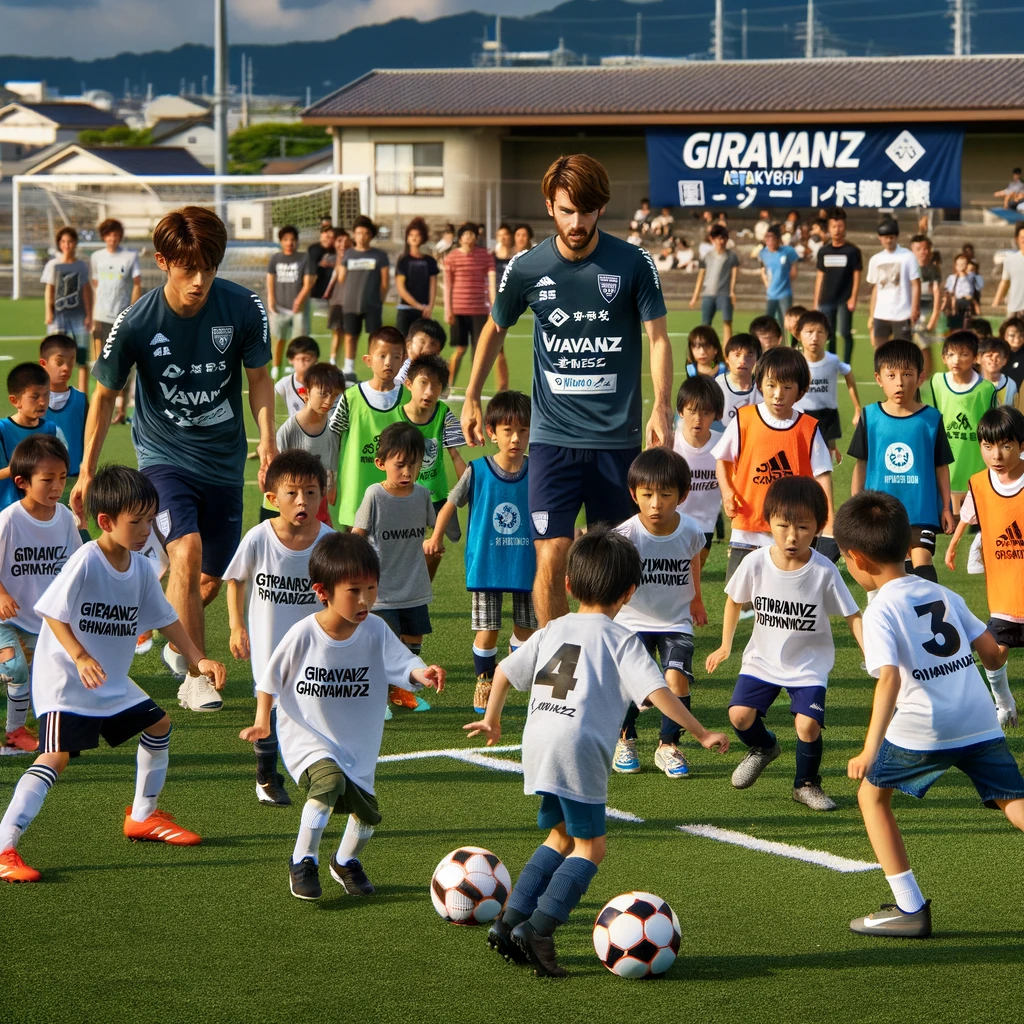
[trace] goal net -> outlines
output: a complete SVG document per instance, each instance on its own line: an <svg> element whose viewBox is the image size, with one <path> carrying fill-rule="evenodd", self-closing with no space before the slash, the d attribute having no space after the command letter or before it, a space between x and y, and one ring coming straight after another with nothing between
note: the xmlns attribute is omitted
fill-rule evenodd
<svg viewBox="0 0 1024 1024"><path fill-rule="evenodd" d="M168 212L186 205L198 205L217 211L228 229L228 247L219 274L262 294L269 255L278 249L277 230L287 224L299 228L301 249L318 240L320 219L328 216L335 224L350 225L354 217L369 210L369 180L366 176L340 175L218 176L212 175L158 176L53 174L20 176L13 178L12 213L13 298L43 295L40 276L46 261L57 253L55 235L63 225L76 228L79 238L78 255L84 259L103 245L97 228L104 219L118 219L125 227L124 247L139 251L144 290L154 287L163 279L155 263L151 236L156 223Z"/></svg>

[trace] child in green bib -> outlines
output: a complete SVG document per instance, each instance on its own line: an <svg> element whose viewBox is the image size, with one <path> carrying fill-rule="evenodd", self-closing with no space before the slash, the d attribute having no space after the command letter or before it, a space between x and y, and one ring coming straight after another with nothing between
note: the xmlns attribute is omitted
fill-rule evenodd
<svg viewBox="0 0 1024 1024"><path fill-rule="evenodd" d="M339 399L330 420L330 428L340 437L337 519L339 526L351 527L366 490L374 484L384 482L384 472L375 463L380 434L390 424L402 421L401 398L404 390L393 381L405 357L405 339L394 327L384 326L370 334L367 354L363 356L363 363L373 372L371 380L354 385L346 390Z"/></svg>
<svg viewBox="0 0 1024 1024"><path fill-rule="evenodd" d="M950 469L950 485L954 517L959 515L960 506L968 490L971 476L985 469L977 437L977 426L982 416L996 401L996 387L973 369L978 355L978 338L972 330L958 330L947 336L942 349L942 358L947 368L947 372L935 374L923 390L922 398L941 413L944 427L954 459Z"/></svg>

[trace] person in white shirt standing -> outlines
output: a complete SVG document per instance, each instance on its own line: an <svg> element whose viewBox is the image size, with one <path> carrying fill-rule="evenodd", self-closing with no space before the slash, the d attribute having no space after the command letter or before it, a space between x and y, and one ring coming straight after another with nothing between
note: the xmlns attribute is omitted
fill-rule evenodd
<svg viewBox="0 0 1024 1024"><path fill-rule="evenodd" d="M875 491L863 491L843 504L835 518L835 536L853 578L875 596L864 613L863 627L866 668L878 681L863 751L848 762L848 777L861 780L858 801L871 844L896 902L850 922L850 930L859 934L923 938L931 934L930 901L925 900L916 880L891 805L894 790L922 799L932 784L954 766L968 776L985 806L997 806L1018 829L1024 830L1024 779L1002 732L996 706L976 666L974 652L992 673L1004 665L1008 654L959 596L935 583L905 572L904 560L911 533L907 512L897 498Z"/></svg>
<svg viewBox="0 0 1024 1024"><path fill-rule="evenodd" d="M92 327L93 348L92 357L94 361L99 357L99 353L120 313L138 300L142 294L142 278L138 252L121 247L124 234L123 224L115 219L106 219L99 226L98 231L105 248L94 251L90 257L91 281L94 292ZM113 423L125 423L127 416L127 406L131 404L134 392L134 367L127 384L117 395Z"/></svg>
<svg viewBox="0 0 1024 1024"><path fill-rule="evenodd" d="M868 327L875 349L889 340L912 340L912 329L920 314L921 278L919 264L913 253L898 244L899 226L893 218L887 217L878 225L878 237L883 250L870 257L866 281L872 286L869 312Z"/></svg>

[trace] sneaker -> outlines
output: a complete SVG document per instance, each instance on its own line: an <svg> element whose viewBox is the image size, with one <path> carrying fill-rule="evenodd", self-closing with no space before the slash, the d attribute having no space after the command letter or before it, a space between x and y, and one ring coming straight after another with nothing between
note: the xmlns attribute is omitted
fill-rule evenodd
<svg viewBox="0 0 1024 1024"><path fill-rule="evenodd" d="M485 713L491 690L492 684L492 676L486 673L477 676L473 699L473 706L476 713L483 714Z"/></svg>
<svg viewBox="0 0 1024 1024"><path fill-rule="evenodd" d="M913 938L927 938L931 933L930 899L917 913L905 913L895 905L882 905L879 911L861 918L853 919L850 923L850 929L853 933L892 937Z"/></svg>
<svg viewBox="0 0 1024 1024"><path fill-rule="evenodd" d="M345 382L346 388L356 385L359 381L355 371L344 371L343 375Z"/></svg>
<svg viewBox="0 0 1024 1024"><path fill-rule="evenodd" d="M143 655L149 652L154 647L153 634L153 630L143 632L138 637L135 652L135 656Z"/></svg>
<svg viewBox="0 0 1024 1024"><path fill-rule="evenodd" d="M734 771L731 778L732 787L739 789L748 788L754 784L766 766L781 755L781 749L777 740L771 748L764 748L752 747Z"/></svg>
<svg viewBox="0 0 1024 1024"><path fill-rule="evenodd" d="M753 608L741 610L739 617L739 620L742 621L748 620L754 618L755 613Z"/></svg>
<svg viewBox="0 0 1024 1024"><path fill-rule="evenodd" d="M161 656L164 663L169 669L172 675L176 678L180 680L186 677L188 669L187 659L181 654L172 650L169 644L164 646Z"/></svg>
<svg viewBox="0 0 1024 1024"><path fill-rule="evenodd" d="M37 752L39 748L38 736L23 725L12 732L7 732L5 735L6 746L13 748L25 753L30 753Z"/></svg>
<svg viewBox="0 0 1024 1024"><path fill-rule="evenodd" d="M131 817L131 806L125 811L124 835L133 841L145 841L162 842L179 846L195 846L201 843L201 836L176 824L172 815L164 811L156 810L144 822L136 822Z"/></svg>
<svg viewBox="0 0 1024 1024"><path fill-rule="evenodd" d="M347 894L355 896L374 894L375 888L369 880L359 860L353 857L347 864L339 863L335 854L330 861L330 874L343 888Z"/></svg>
<svg viewBox="0 0 1024 1024"><path fill-rule="evenodd" d="M390 703L397 707L401 707L413 710L417 710L417 703L415 695L410 692L399 687L390 687L389 692L389 699Z"/></svg>
<svg viewBox="0 0 1024 1024"><path fill-rule="evenodd" d="M565 978L568 972L558 965L553 937L539 935L527 919L511 930L511 938L523 952L534 969L535 974L539 977Z"/></svg>
<svg viewBox="0 0 1024 1024"><path fill-rule="evenodd" d="M310 856L306 856L297 865L289 859L290 890L293 895L300 899L307 900L316 900L323 894L319 879L318 863Z"/></svg>
<svg viewBox="0 0 1024 1024"><path fill-rule="evenodd" d="M673 779L690 777L690 773L687 760L681 751L674 745L663 744L659 746L656 751L654 761L656 767L664 772L666 776Z"/></svg>
<svg viewBox="0 0 1024 1024"><path fill-rule="evenodd" d="M223 705L222 698L208 677L204 675L195 676L187 675L180 686L177 694L179 703L182 707L197 712L214 712L220 710Z"/></svg>
<svg viewBox="0 0 1024 1024"><path fill-rule="evenodd" d="M280 370L279 366L275 365L271 367L271 378L276 381L279 378Z"/></svg>
<svg viewBox="0 0 1024 1024"><path fill-rule="evenodd" d="M12 883L30 883L40 881L41 873L37 870L27 865L13 847L0 852L0 879Z"/></svg>
<svg viewBox="0 0 1024 1024"><path fill-rule="evenodd" d="M506 961L518 964L528 964L528 958L524 951L512 939L511 935L512 931L499 915L491 924L487 937L487 945L498 952Z"/></svg>
<svg viewBox="0 0 1024 1024"><path fill-rule="evenodd" d="M284 786L284 780L281 774L276 772L268 776L257 775L256 794L260 803L275 806L289 806L292 802Z"/></svg>
<svg viewBox="0 0 1024 1024"><path fill-rule="evenodd" d="M416 706L411 709L414 712L423 712L431 710L431 704L417 694L413 694Z"/></svg>
<svg viewBox="0 0 1024 1024"><path fill-rule="evenodd" d="M793 788L793 800L800 803L815 811L830 811L835 810L837 805L831 797L824 793L819 782L806 781L802 786Z"/></svg>
<svg viewBox="0 0 1024 1024"><path fill-rule="evenodd" d="M636 740L619 739L616 744L613 759L613 770L618 773L627 774L637 773L641 771L641 767L637 751Z"/></svg>

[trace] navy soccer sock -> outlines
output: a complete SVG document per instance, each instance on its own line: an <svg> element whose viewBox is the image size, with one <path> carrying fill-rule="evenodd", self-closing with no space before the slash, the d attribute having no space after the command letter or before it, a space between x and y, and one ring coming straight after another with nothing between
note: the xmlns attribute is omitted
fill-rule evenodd
<svg viewBox="0 0 1024 1024"><path fill-rule="evenodd" d="M734 726L734 730L739 739L748 747L756 747L769 749L776 743L776 735L767 729L762 718L758 716L750 728L742 730Z"/></svg>
<svg viewBox="0 0 1024 1024"><path fill-rule="evenodd" d="M490 650L483 650L474 645L473 648L473 654L474 670L477 677L484 675L489 677L493 677L497 660L497 648Z"/></svg>
<svg viewBox="0 0 1024 1024"><path fill-rule="evenodd" d="M682 733L682 729L674 720L663 714L659 739L662 744L678 745ZM679 698L685 707L689 710L691 706L691 695L687 695Z"/></svg>
<svg viewBox="0 0 1024 1024"><path fill-rule="evenodd" d="M622 726L622 734L624 739L631 740L637 740L636 722L640 712L639 708L632 702L628 707Z"/></svg>
<svg viewBox="0 0 1024 1024"><path fill-rule="evenodd" d="M822 758L823 740L820 734L817 739L811 742L802 741L798 739L796 746L796 761L794 787L799 788L807 782L817 785L821 784L819 771Z"/></svg>
<svg viewBox="0 0 1024 1024"><path fill-rule="evenodd" d="M937 570L933 564L917 566L912 568L911 572L919 577L930 581L934 583L938 583L937 574Z"/></svg>
<svg viewBox="0 0 1024 1024"><path fill-rule="evenodd" d="M561 866L565 858L551 847L542 845L534 853L523 869L513 888L501 919L511 928L530 917L537 907L538 900L545 891L555 873Z"/></svg>
<svg viewBox="0 0 1024 1024"><path fill-rule="evenodd" d="M564 924L585 893L598 870L598 865L583 857L570 856L566 858L561 866L556 870L543 894L538 900L536 909L529 920L539 935L550 936L559 925Z"/></svg>
<svg viewBox="0 0 1024 1024"><path fill-rule="evenodd" d="M277 712L276 708L271 711L270 720L270 735L264 739L255 741L254 747L257 763L257 772L259 776L266 777L274 774L277 769L278 750L277 723Z"/></svg>

